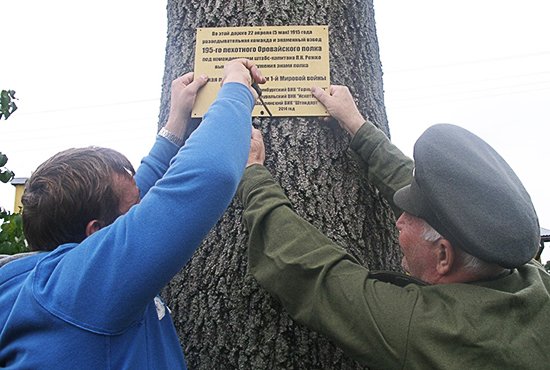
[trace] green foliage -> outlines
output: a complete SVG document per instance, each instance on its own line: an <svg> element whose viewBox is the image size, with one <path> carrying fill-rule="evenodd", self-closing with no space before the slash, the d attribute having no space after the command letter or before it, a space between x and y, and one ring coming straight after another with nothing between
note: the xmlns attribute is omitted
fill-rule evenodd
<svg viewBox="0 0 550 370"><path fill-rule="evenodd" d="M18 99L15 96L15 90L2 90L0 93L0 120L3 116L5 120L13 113L18 109L14 101Z"/></svg>
<svg viewBox="0 0 550 370"><path fill-rule="evenodd" d="M15 90L1 90L0 97L0 120L3 116L5 120L18 108L14 102L17 98L15 98ZM8 160L7 156L0 151L0 182L5 183L9 182L14 176L13 172L4 167Z"/></svg>
<svg viewBox="0 0 550 370"><path fill-rule="evenodd" d="M15 213L11 213L5 210L0 207L0 254L14 254L22 252L27 252L28 250L23 234L21 214ZM0 95L0 119L7 119L11 114L17 110L15 94L15 90L1 90ZM14 176L13 172L4 167L8 161L8 157L4 154L0 152L0 183L7 183L12 180Z"/></svg>
<svg viewBox="0 0 550 370"><path fill-rule="evenodd" d="M14 254L29 251L23 234L22 223L22 216L18 213L11 213L0 208L0 254Z"/></svg>
<svg viewBox="0 0 550 370"><path fill-rule="evenodd" d="M8 160L7 156L1 152L0 153L0 182L5 183L7 183L12 180L14 176L13 172L4 167Z"/></svg>

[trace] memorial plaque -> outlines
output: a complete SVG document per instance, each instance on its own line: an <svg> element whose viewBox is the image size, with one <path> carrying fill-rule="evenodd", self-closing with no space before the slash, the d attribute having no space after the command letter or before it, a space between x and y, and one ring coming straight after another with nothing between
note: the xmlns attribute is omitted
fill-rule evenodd
<svg viewBox="0 0 550 370"><path fill-rule="evenodd" d="M246 58L252 60L261 70L267 80L266 84L259 85L262 90L262 98L272 115L276 117L291 116L328 116L329 114L311 93L311 86L317 86L328 90L330 84L329 51L328 38L328 26L272 26L262 27L198 28L196 36L195 65L195 75L207 74L210 80L199 92L192 113L193 117L202 117L217 95L223 75L223 66L229 61L236 58ZM270 115L258 100L251 115L264 117Z"/></svg>

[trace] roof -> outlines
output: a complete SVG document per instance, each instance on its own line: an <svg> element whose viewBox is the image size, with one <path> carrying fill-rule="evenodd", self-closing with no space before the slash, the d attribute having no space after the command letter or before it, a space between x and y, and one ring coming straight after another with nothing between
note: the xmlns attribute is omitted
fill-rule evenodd
<svg viewBox="0 0 550 370"><path fill-rule="evenodd" d="M28 179L27 177L16 177L12 179L10 183L15 186L18 185L24 185ZM550 234L550 231L549 232Z"/></svg>

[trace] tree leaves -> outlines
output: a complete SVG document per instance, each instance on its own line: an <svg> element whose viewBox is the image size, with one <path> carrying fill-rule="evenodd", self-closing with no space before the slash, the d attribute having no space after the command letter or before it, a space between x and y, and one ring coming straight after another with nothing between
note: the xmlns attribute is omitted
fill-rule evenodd
<svg viewBox="0 0 550 370"><path fill-rule="evenodd" d="M5 120L14 112L18 109L14 101L18 98L15 98L15 90L1 90L0 95L0 120L3 116ZM14 173L8 169L4 168L8 160L7 156L0 152L0 182L5 183L9 182L14 177Z"/></svg>
<svg viewBox="0 0 550 370"><path fill-rule="evenodd" d="M5 120L13 113L17 110L17 106L13 100L18 100L15 97L15 90L2 90L0 93L0 120L3 116Z"/></svg>
<svg viewBox="0 0 550 370"><path fill-rule="evenodd" d="M15 213L13 214L1 208L0 209L0 254L14 254L28 251L25 239L23 235L22 222L21 214ZM17 106L14 102L15 99L15 90L2 90L0 93L0 118L7 119L11 114L17 110ZM4 167L8 161L8 157L4 154L0 152L0 182L7 183L12 180L14 176L13 172Z"/></svg>
<svg viewBox="0 0 550 370"><path fill-rule="evenodd" d="M16 213L11 213L0 208L0 254L15 254L29 251L23 234L22 223L22 218L20 214Z"/></svg>
<svg viewBox="0 0 550 370"><path fill-rule="evenodd" d="M14 177L14 173L11 171L5 168L4 167L8 160L7 156L4 154L0 152L0 182L4 183L8 183Z"/></svg>

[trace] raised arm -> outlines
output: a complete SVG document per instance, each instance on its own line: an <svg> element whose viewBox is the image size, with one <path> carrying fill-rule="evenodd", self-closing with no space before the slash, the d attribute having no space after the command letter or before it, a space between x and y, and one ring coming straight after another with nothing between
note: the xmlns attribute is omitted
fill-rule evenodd
<svg viewBox="0 0 550 370"><path fill-rule="evenodd" d="M151 150L148 155L142 161L135 175L135 180L139 190L142 199L158 179L162 177L168 168L170 161L175 155L183 144L184 137L191 119L191 111L196 96L201 87L205 85L208 80L207 76L203 75L194 78L194 72L189 72L174 80L171 85L171 95L169 116L166 125L161 129Z"/></svg>
<svg viewBox="0 0 550 370"><path fill-rule="evenodd" d="M355 151L365 163L364 169L368 178L384 196L392 208L396 216L400 215L402 211L394 205L393 198L394 193L412 181L413 161L402 153L388 138L385 134L370 122L364 119L357 107L349 90L346 86L339 86L331 85L329 93L315 86L312 90L313 95L326 107L328 111L352 137L351 149Z"/></svg>
<svg viewBox="0 0 550 370"><path fill-rule="evenodd" d="M325 335L355 358L379 368L395 368L400 366L405 352L409 322L415 302L416 292L370 279L370 272L345 251L336 245L318 230L294 212L288 199L264 166L263 144L259 131L253 130L250 154L244 176L237 192L244 205L243 217L249 234L249 271L266 290L278 299L295 320Z"/></svg>
<svg viewBox="0 0 550 370"><path fill-rule="evenodd" d="M176 273L183 267L202 240L223 213L233 197L245 166L250 144L251 130L251 113L255 100L250 84L250 71L262 83L261 73L249 62L240 60L229 63L225 73L228 78L199 126L174 158L167 172L150 190L139 203L109 226L96 232L77 245L69 244L54 251L40 265L35 289L39 302L57 316L100 333L112 334L121 332L140 319L145 306ZM50 284L51 279L65 279L67 284Z"/></svg>

